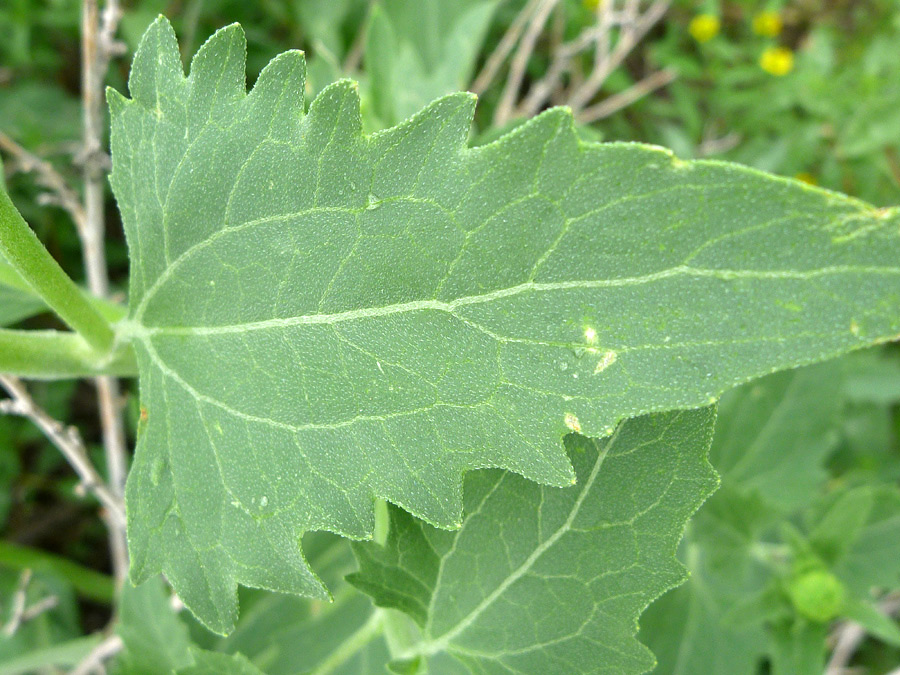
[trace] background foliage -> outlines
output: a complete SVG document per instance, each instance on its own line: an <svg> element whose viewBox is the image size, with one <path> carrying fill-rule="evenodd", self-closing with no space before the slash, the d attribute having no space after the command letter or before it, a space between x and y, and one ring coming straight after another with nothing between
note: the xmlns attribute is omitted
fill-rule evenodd
<svg viewBox="0 0 900 675"><path fill-rule="evenodd" d="M759 380L730 393L721 403L711 458L723 484L692 521L678 553L692 579L654 603L642 617L639 638L657 655L657 673L821 673L851 618L865 627L864 636L847 665L883 674L900 664L900 630L888 617L900 586L900 352L895 345ZM894 0L690 1L676 1L596 93L595 103L616 96L654 72L670 68L676 78L624 108L579 129L586 138L645 141L672 147L679 156L729 159L845 192L883 206L900 202L900 13ZM114 63L108 84L124 91L130 57L142 32L160 12L172 17L186 61L217 27L236 21L246 27L250 82L270 58L289 48L305 49L309 60L308 98L346 74L360 80L365 129L378 130L398 122L437 96L470 86L526 3L519 0L261 0L145 0L126 4L120 34L128 54ZM0 640L0 674L74 665L95 645L91 634L109 621L112 597L105 533L92 507L76 494L76 481L56 451L24 420L0 415L0 622L5 622L19 587L24 587L28 607L54 597L54 605ZM191 649L245 655L227 664L235 672L379 672L388 658L385 639L371 629L373 612L370 601L342 580L357 567L346 541L315 533L303 541L311 563L337 595L329 604L241 589L242 615L235 634L219 639L173 609L161 584L130 591L122 601L120 631L125 649L114 667L123 672L165 672L191 663ZM0 131L76 181L79 120L79 6L72 0L11 0L0 7ZM13 154L5 154L5 179L22 212L67 271L82 279L78 238L66 213L42 197L46 192ZM545 75L561 42L573 39L596 20L597 1L565 0L551 18L526 63L521 95ZM88 383L37 384L31 391L49 414L78 424L92 452L99 452L99 432ZM518 122L503 115L505 70L482 92L472 142L483 143ZM0 326L57 327L38 303L5 298L0 284ZM108 254L114 285L124 291L128 263L115 208L109 200ZM393 610L378 610L395 638L412 628ZM224 670L215 653L195 656L195 672ZM571 82L590 75L591 53L575 59ZM139 415L133 392L128 398L131 433ZM27 586L22 586L24 568L33 571ZM344 645L343 661L331 656ZM551 100L567 104L564 92Z"/></svg>

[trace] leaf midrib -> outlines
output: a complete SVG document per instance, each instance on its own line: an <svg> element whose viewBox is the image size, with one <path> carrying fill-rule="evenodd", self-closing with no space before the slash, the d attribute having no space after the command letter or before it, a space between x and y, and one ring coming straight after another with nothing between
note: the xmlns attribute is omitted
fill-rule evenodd
<svg viewBox="0 0 900 675"><path fill-rule="evenodd" d="M446 650L452 641L470 626L511 586L529 571L538 560L563 536L569 531L596 479L607 455L618 439L622 427L620 424L602 450L598 449L598 455L590 474L583 486L566 520L556 531L534 550L523 563L510 574L476 607L453 627L436 638L432 638L417 645L412 654L402 656L405 658L419 655L429 656Z"/></svg>
<svg viewBox="0 0 900 675"><path fill-rule="evenodd" d="M900 275L900 267L840 265L803 271L797 270L744 270L699 268L680 265L662 271L640 276L611 279L566 281L545 283L529 282L487 293L461 297L451 301L425 300L400 303L379 307L362 308L340 312L315 314L214 326L144 326L139 319L124 322L123 329L126 335L146 339L158 335L195 335L199 336L238 333L316 324L333 324L356 320L424 310L434 310L452 314L460 307L486 303L530 292L536 293L575 289L597 289L636 286L681 276L716 279L730 281L739 279L768 280L788 279L807 280L830 275L847 274Z"/></svg>

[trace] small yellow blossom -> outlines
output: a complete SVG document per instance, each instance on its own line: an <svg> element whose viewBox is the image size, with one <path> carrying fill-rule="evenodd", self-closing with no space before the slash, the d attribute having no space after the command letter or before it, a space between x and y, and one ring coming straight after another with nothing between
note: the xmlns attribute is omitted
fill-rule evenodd
<svg viewBox="0 0 900 675"><path fill-rule="evenodd" d="M800 172L795 175L795 179L814 186L818 185L818 182L815 176L808 172Z"/></svg>
<svg viewBox="0 0 900 675"><path fill-rule="evenodd" d="M776 37L782 32L783 24L780 14L774 11L763 11L755 16L752 21L752 26L753 32L760 36L769 37Z"/></svg>
<svg viewBox="0 0 900 675"><path fill-rule="evenodd" d="M602 0L582 0L582 3L585 8L591 11L595 11L599 8L602 3Z"/></svg>
<svg viewBox="0 0 900 675"><path fill-rule="evenodd" d="M782 76L786 75L792 71L794 64L794 55L792 51L785 47L777 46L779 47L770 47L763 51L760 57L759 62L760 67L767 72L775 76Z"/></svg>
<svg viewBox="0 0 900 675"><path fill-rule="evenodd" d="M701 14L694 17L691 21L688 28L690 34L697 42L704 43L712 39L719 33L721 25L719 18L714 15L708 14Z"/></svg>

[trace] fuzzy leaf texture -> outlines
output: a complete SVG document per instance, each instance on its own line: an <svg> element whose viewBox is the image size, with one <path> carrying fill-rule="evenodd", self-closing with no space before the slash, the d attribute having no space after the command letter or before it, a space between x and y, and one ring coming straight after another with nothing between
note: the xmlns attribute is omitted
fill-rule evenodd
<svg viewBox="0 0 900 675"><path fill-rule="evenodd" d="M711 162L684 163L657 147L579 142L569 111L553 109L489 146L466 148L475 97L465 93L442 98L402 125L368 137L362 134L356 85L344 80L326 88L303 113L304 60L297 51L275 57L246 94L243 31L236 25L220 30L199 50L185 78L173 29L162 17L148 29L136 54L129 82L130 100L110 90L114 190L122 213L131 255L129 318L119 327L138 355L144 418L127 490L132 577L137 583L163 570L187 606L213 631L230 631L235 620L237 583L322 598L328 593L304 561L298 542L306 530L328 530L356 539L372 535L374 497L385 499L438 527L455 528L462 519L461 475L468 470L499 466L546 485L567 486L576 478L561 442L566 433L607 436L621 419L643 413L707 405L727 388L764 373L832 356L900 334L900 214L741 167Z"/></svg>
<svg viewBox="0 0 900 675"><path fill-rule="evenodd" d="M466 479L466 519L460 531L450 532L431 527L394 507L388 544L354 544L361 571L347 579L374 598L376 604L406 611L422 627L421 639L410 647L405 660L424 660L428 673L513 673L541 675L548 673L643 673L654 667L651 652L633 638L639 614L656 596L684 580L684 571L673 556L686 521L718 483L707 458L715 416L713 408L692 411L652 415L624 422L610 438L599 441L572 434L565 441L578 478L578 485L563 489L539 486L507 471L476 472Z"/></svg>

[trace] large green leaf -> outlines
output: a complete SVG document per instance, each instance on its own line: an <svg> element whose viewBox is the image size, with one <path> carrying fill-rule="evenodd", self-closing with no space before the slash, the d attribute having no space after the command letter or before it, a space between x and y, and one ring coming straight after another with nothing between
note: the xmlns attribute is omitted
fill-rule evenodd
<svg viewBox="0 0 900 675"><path fill-rule="evenodd" d="M381 497L442 528L461 523L461 474L473 468L502 467L548 485L565 486L575 479L560 439L571 431L604 436L625 416L709 404L723 390L758 375L893 338L900 330L900 214L725 163L682 163L661 149L631 144L579 143L568 111L552 110L491 145L465 149L474 101L467 93L445 97L400 127L363 137L355 84L343 81L325 89L303 115L303 56L293 51L275 58L246 95L243 33L237 25L221 30L202 47L185 79L171 26L162 18L148 29L135 58L130 80L131 101L111 91L113 176L132 257L129 319L120 326L137 350L145 415L127 493L133 579L141 581L163 569L189 608L218 632L233 627L236 583L323 598L328 594L304 561L297 543L303 531L322 529L361 539L373 532L372 498Z"/></svg>
<svg viewBox="0 0 900 675"><path fill-rule="evenodd" d="M639 614L659 594L682 581L685 574L672 555L688 518L717 485L715 474L706 459L715 416L713 409L654 415L627 421L606 442L573 435L566 442L580 484L564 489L542 487L504 471L471 473L466 482L466 520L456 533L435 529L396 508L391 509L391 532L385 547L375 543L354 544L361 571L348 579L373 597L377 604L406 611L421 627L421 641L410 646L404 660L424 659L435 673L465 672L480 673L643 673L654 665L648 649L633 639Z"/></svg>

